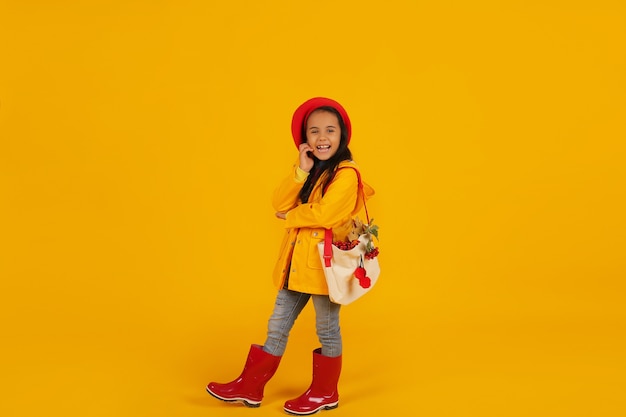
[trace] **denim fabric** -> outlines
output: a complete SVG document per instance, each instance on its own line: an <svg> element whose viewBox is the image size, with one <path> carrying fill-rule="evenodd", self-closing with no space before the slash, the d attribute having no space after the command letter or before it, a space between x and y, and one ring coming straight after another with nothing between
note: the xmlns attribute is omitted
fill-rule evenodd
<svg viewBox="0 0 626 417"><path fill-rule="evenodd" d="M312 297L316 315L316 326L318 338L322 346L322 356L335 357L342 355L342 342L339 324L340 305L331 302L328 295L314 295L283 289L278 292L273 312L269 320L267 338L263 348L264 351L276 356L283 356L290 332L297 318L310 299Z"/></svg>

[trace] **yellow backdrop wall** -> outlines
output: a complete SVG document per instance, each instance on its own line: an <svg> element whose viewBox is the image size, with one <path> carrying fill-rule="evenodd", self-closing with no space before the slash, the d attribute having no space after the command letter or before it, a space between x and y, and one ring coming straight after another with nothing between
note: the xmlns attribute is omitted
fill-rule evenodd
<svg viewBox="0 0 626 417"><path fill-rule="evenodd" d="M270 275L283 231L270 206L271 191L296 157L289 130L293 109L312 96L329 96L344 104L353 121L353 155L378 195L367 205L380 228L382 276L378 285L365 299L343 309L344 359L340 406L332 415L501 416L617 416L626 412L625 308L626 246L626 6L623 1L320 1L11 1L0 1L0 318L1 415L164 416L279 415L284 401L299 394L310 383L310 350L317 347L312 308L308 307L293 331L283 364L268 387L261 412L221 403L203 393L206 382L237 377L250 343L262 343L275 292Z"/></svg>

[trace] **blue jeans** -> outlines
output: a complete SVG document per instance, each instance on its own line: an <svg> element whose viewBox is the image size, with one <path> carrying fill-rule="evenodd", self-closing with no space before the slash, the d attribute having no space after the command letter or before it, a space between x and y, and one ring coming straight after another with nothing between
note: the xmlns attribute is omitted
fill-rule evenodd
<svg viewBox="0 0 626 417"><path fill-rule="evenodd" d="M316 317L316 324L317 334L322 347L321 355L335 357L342 355L342 342L339 324L339 317L340 305L331 302L328 295L314 295L292 291L287 289L281 289L278 293L273 312L269 320L267 338L263 348L264 351L276 356L282 356L285 350L289 334L298 316L312 296Z"/></svg>

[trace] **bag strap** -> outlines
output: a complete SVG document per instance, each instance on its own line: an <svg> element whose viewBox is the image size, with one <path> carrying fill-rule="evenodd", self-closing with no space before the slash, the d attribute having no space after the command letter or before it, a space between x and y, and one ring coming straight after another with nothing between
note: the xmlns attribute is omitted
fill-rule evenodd
<svg viewBox="0 0 626 417"><path fill-rule="evenodd" d="M364 207L366 216L367 224L370 222L369 215L366 204L366 200L364 192L364 188L361 177L360 172L356 168L350 166L339 168L338 168L333 175L333 178L337 171L344 169L353 169L355 172L357 176L358 182L358 191L362 194ZM324 195L332 182L332 179L325 187L323 190Z"/></svg>
<svg viewBox="0 0 626 417"><path fill-rule="evenodd" d="M324 250L323 258L324 258L325 267L330 267L331 265L332 253L332 240L333 236L332 229L325 229Z"/></svg>
<svg viewBox="0 0 626 417"><path fill-rule="evenodd" d="M323 255L324 259L325 267L331 267L332 251L332 240L333 236L331 228L325 229L324 248L324 253ZM352 167L344 167L342 168L338 168L333 175L338 171L342 169L352 169L356 172L358 181L358 192L362 193L364 207L366 215L367 222L368 226L370 222L369 215L366 204L366 201L363 184L361 178L360 172L356 168ZM323 191L325 193L328 187L332 181L326 185Z"/></svg>

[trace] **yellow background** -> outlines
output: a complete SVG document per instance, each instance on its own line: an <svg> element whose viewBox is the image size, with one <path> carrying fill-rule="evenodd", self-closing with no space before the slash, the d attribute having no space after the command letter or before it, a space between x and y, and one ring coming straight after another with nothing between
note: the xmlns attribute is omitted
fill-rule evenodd
<svg viewBox="0 0 626 417"><path fill-rule="evenodd" d="M239 374L250 343L262 343L275 292L270 275L283 231L270 206L271 192L296 156L289 130L293 109L312 96L334 97L347 108L354 126L352 149L366 179L378 193L368 206L380 229L382 277L370 295L343 310L344 358L340 407L331 415L510 416L617 416L626 413L626 285L626 145L626 7L623 1L286 1L1 1L0 6L0 384L2 416L281 416L283 402L301 393L310 383L310 351L317 346L311 305L296 324L288 350L259 411L217 402L204 392L206 382L230 380Z"/></svg>

